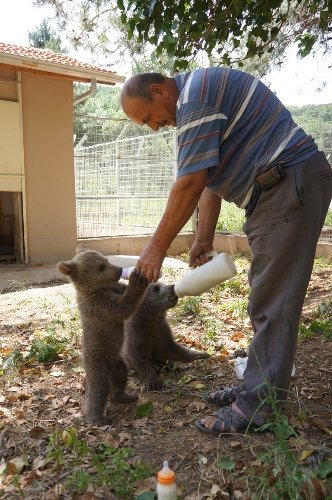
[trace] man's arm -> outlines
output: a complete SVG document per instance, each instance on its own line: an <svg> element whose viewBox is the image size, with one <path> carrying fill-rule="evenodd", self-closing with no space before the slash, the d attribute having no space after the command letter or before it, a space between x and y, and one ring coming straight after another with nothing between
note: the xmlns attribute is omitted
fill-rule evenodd
<svg viewBox="0 0 332 500"><path fill-rule="evenodd" d="M199 211L198 226L195 240L190 250L190 257L189 266L200 266L209 260L209 258L205 257L203 253L213 250L213 241L215 233L215 230L219 215L221 206L221 198L208 188L205 188L199 200Z"/></svg>
<svg viewBox="0 0 332 500"><path fill-rule="evenodd" d="M135 267L146 276L149 281L157 281L160 273L160 269L168 248L175 237L190 218L205 188L207 175L207 169L200 171L177 178L171 190L165 211L159 224L149 243L144 248Z"/></svg>

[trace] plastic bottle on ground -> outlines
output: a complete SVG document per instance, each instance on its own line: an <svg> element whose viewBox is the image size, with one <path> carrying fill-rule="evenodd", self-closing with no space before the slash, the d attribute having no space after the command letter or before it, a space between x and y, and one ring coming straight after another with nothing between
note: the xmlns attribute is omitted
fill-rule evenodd
<svg viewBox="0 0 332 500"><path fill-rule="evenodd" d="M164 461L162 469L158 472L157 477L157 486L156 490L157 494L157 500L176 500L177 496L177 487L175 481L175 475L174 471L169 468L168 461Z"/></svg>
<svg viewBox="0 0 332 500"><path fill-rule="evenodd" d="M244 378L244 372L247 366L248 358L249 357L236 357L234 361L234 370L236 375L239 380L243 380ZM291 377L295 377L296 371L294 363L293 365L291 375Z"/></svg>
<svg viewBox="0 0 332 500"><path fill-rule="evenodd" d="M180 281L176 283L174 289L175 293L178 297L199 295L216 285L236 275L237 271L234 263L231 257L226 253L207 252L205 256L213 256L212 260L200 266L186 272Z"/></svg>

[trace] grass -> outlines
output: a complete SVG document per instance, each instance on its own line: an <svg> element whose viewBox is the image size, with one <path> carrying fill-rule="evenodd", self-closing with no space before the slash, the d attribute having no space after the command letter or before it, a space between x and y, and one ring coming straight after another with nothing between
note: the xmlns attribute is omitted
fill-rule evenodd
<svg viewBox="0 0 332 500"><path fill-rule="evenodd" d="M332 300L325 300L318 304L317 308L306 321L300 324L299 335L299 340L311 338L316 334L322 336L325 341L332 341Z"/></svg>
<svg viewBox="0 0 332 500"><path fill-rule="evenodd" d="M192 315L199 315L201 312L201 297L191 296L181 298L176 309L176 315L179 319L183 316Z"/></svg>
<svg viewBox="0 0 332 500"><path fill-rule="evenodd" d="M94 448L90 447L87 441L80 437L79 433L74 427L68 428L58 428L51 434L47 448L47 463L57 478L57 485L59 486L60 477L66 476L65 486L68 493L82 495L90 485L94 488L105 486L111 487L117 498L131 498L136 483L152 475L152 471L146 464L134 459L132 450L128 447L117 448L109 444L100 443ZM87 467L87 471L82 468L83 464ZM69 475L63 471L72 471Z"/></svg>
<svg viewBox="0 0 332 500"><path fill-rule="evenodd" d="M224 312L228 314L226 315L230 315L234 318L243 318L247 317L248 313L247 314L248 299L246 298L240 298L238 299L233 301L232 303L228 304L222 304L218 307L221 312Z"/></svg>

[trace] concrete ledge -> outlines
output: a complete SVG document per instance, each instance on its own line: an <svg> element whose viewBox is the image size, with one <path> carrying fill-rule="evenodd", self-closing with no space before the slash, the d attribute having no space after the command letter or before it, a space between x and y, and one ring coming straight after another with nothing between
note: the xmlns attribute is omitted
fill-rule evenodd
<svg viewBox="0 0 332 500"><path fill-rule="evenodd" d="M90 239L78 240L90 248L101 252L106 255L139 255L146 244L150 241L151 236L136 236L131 236L111 238ZM245 235L241 234L233 234L219 233L215 235L214 244L216 252L226 252L232 254L240 252L250 253L250 248ZM168 255L175 255L189 250L195 238L195 233L182 233L177 236L172 243L168 251Z"/></svg>
<svg viewBox="0 0 332 500"><path fill-rule="evenodd" d="M150 236L138 236L117 237L111 238L90 239L78 240L90 248L101 252L106 255L139 255L144 247L150 239ZM216 252L226 252L230 254L243 253L252 254L246 236L242 233L215 233L214 245ZM187 252L190 248L195 238L195 233L182 233L177 236L172 243L168 251L168 255L176 255L183 252ZM317 243L316 257L332 257L332 241L321 241Z"/></svg>
<svg viewBox="0 0 332 500"><path fill-rule="evenodd" d="M54 264L37 266L38 265L12 264L8 264L0 263L0 291L7 291L44 283L60 283L67 280L56 271L56 261ZM122 267L127 267L135 264L137 257L149 240L151 236L132 236L128 237L105 238L86 240L81 240L88 248L96 250L108 256L111 262ZM245 234L229 234L219 233L215 235L214 244L215 249L218 253L222 252L226 252L230 254L243 253L250 255L251 251ZM168 255L176 255L188 251L195 237L194 233L185 233L177 236L168 251ZM317 244L316 257L323 257L332 258L332 242L323 240ZM173 261L176 259L167 258L163 264L169 265L169 261ZM186 263L182 265L186 268Z"/></svg>

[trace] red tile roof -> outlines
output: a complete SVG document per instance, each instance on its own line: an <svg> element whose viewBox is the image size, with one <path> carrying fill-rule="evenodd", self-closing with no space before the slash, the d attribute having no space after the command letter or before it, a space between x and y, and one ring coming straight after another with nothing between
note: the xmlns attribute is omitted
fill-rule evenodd
<svg viewBox="0 0 332 500"><path fill-rule="evenodd" d="M96 78L99 83L109 83L123 82L124 78L116 73L106 69L86 63L81 62L64 54L54 52L50 50L31 47L26 47L13 45L0 42L0 65L18 66L26 70L30 68L36 71L46 72L61 75L71 76L73 80L78 79L87 79Z"/></svg>

